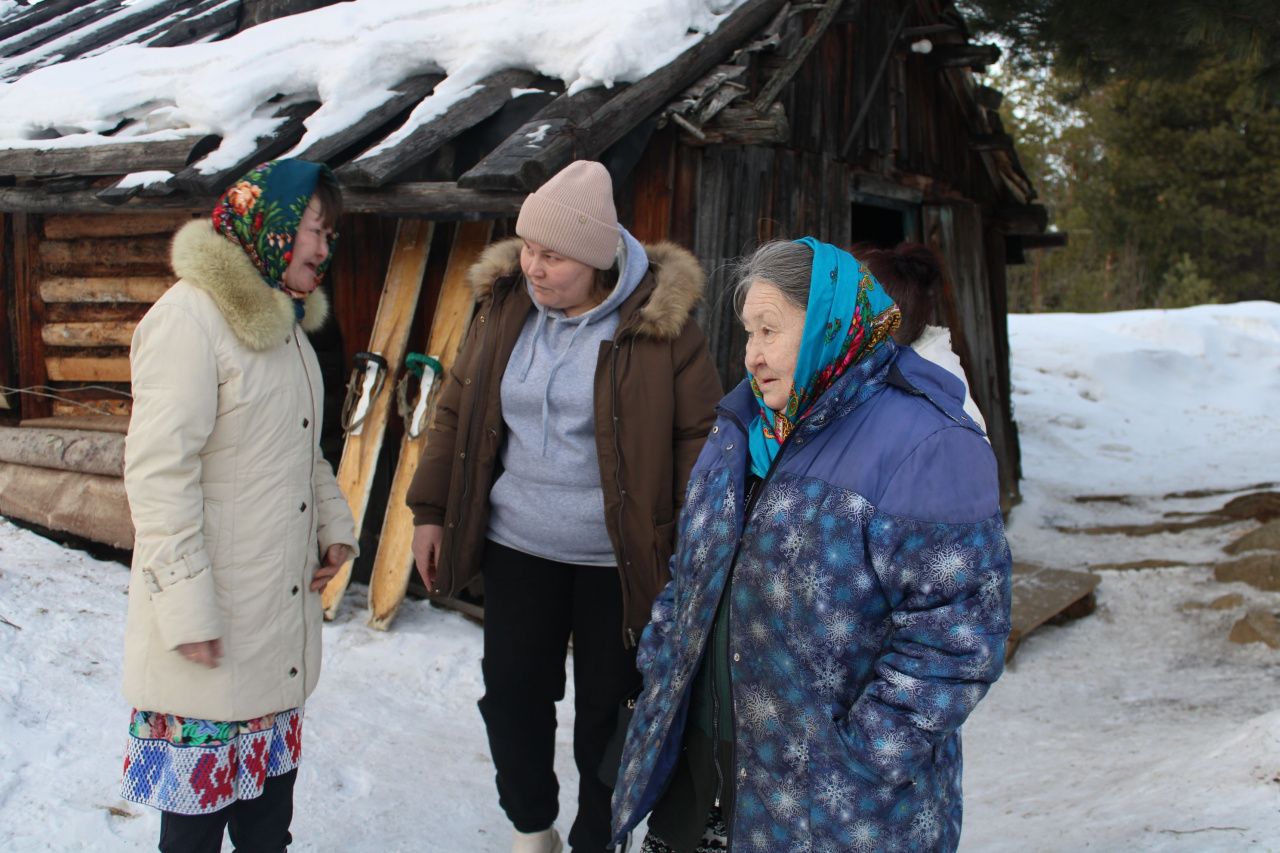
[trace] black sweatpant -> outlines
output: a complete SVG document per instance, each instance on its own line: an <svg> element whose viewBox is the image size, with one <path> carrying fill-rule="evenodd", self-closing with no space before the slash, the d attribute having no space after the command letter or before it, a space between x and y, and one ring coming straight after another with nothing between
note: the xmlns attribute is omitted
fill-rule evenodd
<svg viewBox="0 0 1280 853"><path fill-rule="evenodd" d="M236 853L282 853L293 840L289 831L293 813L293 791L297 773L296 768L284 774L266 778L261 796L253 799L239 800L216 812L202 815L183 815L165 811L161 813L161 830L159 846L160 853L217 853L221 850L224 830L228 830Z"/></svg>
<svg viewBox="0 0 1280 853"><path fill-rule="evenodd" d="M619 704L641 684L635 665L635 650L624 648L621 586L616 568L567 564L535 557L489 541L482 563L485 614L483 671L485 694L478 704L486 725L502 808L517 830L534 833L550 827L558 816L559 786L553 769L556 721L555 703L564 697L566 656L569 638L573 636L575 687L574 757L579 773L578 811L568 841L576 853L607 851L610 838L611 789L599 780L597 770L616 723Z"/></svg>

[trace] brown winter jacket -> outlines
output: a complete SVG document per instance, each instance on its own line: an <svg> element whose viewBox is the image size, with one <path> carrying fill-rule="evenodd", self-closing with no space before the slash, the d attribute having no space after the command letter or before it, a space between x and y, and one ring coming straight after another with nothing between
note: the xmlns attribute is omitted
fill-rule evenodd
<svg viewBox="0 0 1280 853"><path fill-rule="evenodd" d="M652 600L667 582L677 517L687 479L714 419L714 408L723 392L703 334L691 315L706 282L699 263L690 253L668 242L645 247L651 266L633 294L622 303L614 341L601 343L594 383L596 438L606 524L617 560L624 601L624 642L632 646L648 619ZM455 595L476 578L488 528L489 492L498 475L505 430L500 401L501 378L528 314L534 308L519 267L520 240L512 239L490 246L468 274L478 304L468 336L442 391L424 454L406 498L416 524L442 524L445 529L436 583L443 594Z"/></svg>

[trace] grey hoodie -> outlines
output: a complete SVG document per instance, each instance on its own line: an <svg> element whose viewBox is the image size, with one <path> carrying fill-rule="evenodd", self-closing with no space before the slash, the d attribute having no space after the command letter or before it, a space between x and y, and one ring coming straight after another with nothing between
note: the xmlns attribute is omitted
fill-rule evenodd
<svg viewBox="0 0 1280 853"><path fill-rule="evenodd" d="M600 305L577 317L566 317L561 310L543 308L536 300L517 341L501 382L501 406L508 437L502 451L502 472L491 491L488 537L516 550L555 561L584 565L614 566L616 559L604 520L604 504L595 442L594 377L601 344L612 339L618 326L618 308L633 293L649 268L644 246L620 226L618 283Z"/></svg>

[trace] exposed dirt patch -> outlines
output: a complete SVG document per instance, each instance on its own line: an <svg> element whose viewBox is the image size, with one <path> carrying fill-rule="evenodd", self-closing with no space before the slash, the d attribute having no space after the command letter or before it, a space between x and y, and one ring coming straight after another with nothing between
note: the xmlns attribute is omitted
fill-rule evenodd
<svg viewBox="0 0 1280 853"><path fill-rule="evenodd" d="M1280 551L1280 520L1273 520L1252 531L1226 546L1224 550L1230 554L1235 554L1248 551L1261 550L1269 550Z"/></svg>
<svg viewBox="0 0 1280 853"><path fill-rule="evenodd" d="M1221 509L1205 513L1171 512L1165 514L1165 519L1187 518L1189 520L1165 520L1141 524L1105 525L1089 527L1071 527L1059 526L1054 529L1068 534L1144 536L1183 532L1187 530L1225 525L1249 519L1265 522L1280 518L1280 493L1272 491L1256 491L1229 500ZM1076 502L1100 501L1128 503L1128 498L1112 495L1076 497Z"/></svg>
<svg viewBox="0 0 1280 853"><path fill-rule="evenodd" d="M1242 606L1245 601L1244 596L1238 593L1230 593L1216 598L1209 603L1199 602L1187 602L1179 608L1185 611L1200 610L1229 610Z"/></svg>
<svg viewBox="0 0 1280 853"><path fill-rule="evenodd" d="M1280 649L1280 622L1273 613L1262 609L1253 609L1235 623L1229 635L1230 642L1241 644L1262 642L1274 649Z"/></svg>
<svg viewBox="0 0 1280 853"><path fill-rule="evenodd" d="M1088 568L1092 571L1120 571L1204 565L1199 563L1189 563L1168 559L1153 558L1120 563L1091 564Z"/></svg>
<svg viewBox="0 0 1280 853"><path fill-rule="evenodd" d="M1250 555L1236 560L1218 565L1215 569L1215 579L1221 582L1243 582L1263 591L1280 591L1280 553L1261 553Z"/></svg>
<svg viewBox="0 0 1280 853"><path fill-rule="evenodd" d="M1164 496L1165 499L1197 499L1247 491L1269 490L1279 488L1280 484L1272 482L1264 482L1241 488L1192 490L1183 492L1171 493Z"/></svg>

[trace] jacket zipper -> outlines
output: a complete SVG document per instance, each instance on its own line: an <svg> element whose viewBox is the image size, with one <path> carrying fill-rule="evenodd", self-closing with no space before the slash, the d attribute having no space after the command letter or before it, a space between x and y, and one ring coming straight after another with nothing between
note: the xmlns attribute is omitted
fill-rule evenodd
<svg viewBox="0 0 1280 853"><path fill-rule="evenodd" d="M618 570L622 596L622 621L624 650L637 646L637 638L633 629L628 625L630 594L626 545L624 522L626 493L622 486L622 456L619 433L617 366L618 354L621 347L622 334L616 333L610 353L610 383L612 423L611 427L615 456L615 486L618 492L617 526L620 552ZM634 339L630 339L628 346L633 346Z"/></svg>
<svg viewBox="0 0 1280 853"><path fill-rule="evenodd" d="M299 331L295 328L292 335L295 344L295 348L302 366L302 371L307 386L310 402L310 422L318 426L315 393L298 337ZM312 508L311 519L315 519L314 469L316 462L315 456L317 441L308 440L311 464L308 480L310 487L310 499L307 504ZM306 601L305 597L299 597L303 611L303 652L300 671L305 691L306 675L305 671L306 661L305 651L309 639L307 621L305 617ZM302 585L304 594L310 591L304 563ZM307 539L310 543L310 528ZM319 555L322 561L324 555Z"/></svg>
<svg viewBox="0 0 1280 853"><path fill-rule="evenodd" d="M719 697L715 682L715 666L712 670L713 737L713 760L716 768L718 785L715 800L716 808L720 806L724 785L724 778L719 755ZM751 514L758 499L777 468L790 441L790 435L780 448L765 475L751 492L744 509L743 534L751 519ZM736 714L732 699L732 665L725 665L729 675L730 719L734 736L730 741L730 759L731 771L736 772ZM731 558L729 572L722 595L730 595L733 572L742 544L742 535L740 535ZM721 814L726 826L726 849L732 850L734 814ZM732 649L731 620L732 600L731 594L726 604L725 616L728 639L726 654ZM724 413L736 423L743 435L744 442L750 438L735 414L725 409ZM735 809L738 801L735 790L734 805Z"/></svg>
<svg viewBox="0 0 1280 853"><path fill-rule="evenodd" d="M503 316L499 308L501 299L505 299L505 293L495 287L489 310L490 323L486 321L480 348L479 370L476 381L476 389L467 418L468 431L462 442L464 452L471 454L472 465L468 467L466 458L462 459L463 467L463 488L458 503L464 506L471 490L471 481L474 469L476 434L483 434L484 426L474 424L475 412L485 400L484 394L490 372L494 367L487 355L491 340L499 340L498 333L491 331L496 322L500 332ZM457 529L455 525L452 540L451 566L459 566L458 555L459 543ZM451 575L449 588L446 592L448 597L456 597L457 591L456 572ZM456 440L453 452L457 452L458 444ZM458 464L456 457L450 463ZM446 507L446 518L450 513Z"/></svg>

